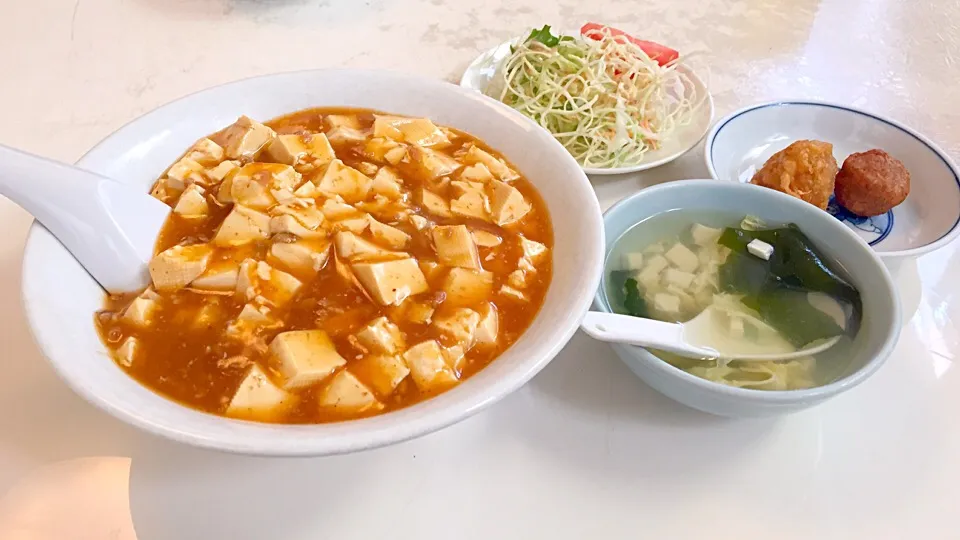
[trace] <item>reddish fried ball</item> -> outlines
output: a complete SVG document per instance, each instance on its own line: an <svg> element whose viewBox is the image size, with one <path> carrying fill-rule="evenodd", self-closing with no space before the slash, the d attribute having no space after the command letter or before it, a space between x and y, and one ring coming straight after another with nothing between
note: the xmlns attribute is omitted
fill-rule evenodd
<svg viewBox="0 0 960 540"><path fill-rule="evenodd" d="M884 214L905 200L910 190L910 175L903 163L881 150L873 149L865 152L852 154L846 158L835 180L835 195L838 203L854 214L866 217Z"/></svg>
<svg viewBox="0 0 960 540"><path fill-rule="evenodd" d="M799 140L769 158L751 180L752 183L780 191L801 199L825 210L834 189L834 179L837 173L837 164L833 154L832 144L814 140Z"/></svg>

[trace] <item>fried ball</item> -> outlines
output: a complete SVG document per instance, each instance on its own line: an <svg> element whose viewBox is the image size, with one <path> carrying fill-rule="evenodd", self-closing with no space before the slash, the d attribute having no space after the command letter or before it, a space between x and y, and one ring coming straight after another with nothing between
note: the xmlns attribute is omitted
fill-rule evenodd
<svg viewBox="0 0 960 540"><path fill-rule="evenodd" d="M836 199L838 203L854 214L866 217L884 214L905 200L910 190L910 174L902 163L882 150L873 149L865 152L852 154L846 158L841 169L836 178Z"/></svg>
<svg viewBox="0 0 960 540"><path fill-rule="evenodd" d="M834 189L834 181L838 168L833 152L832 144L814 140L799 140L771 156L753 177L751 183L783 192L803 200L825 210Z"/></svg>

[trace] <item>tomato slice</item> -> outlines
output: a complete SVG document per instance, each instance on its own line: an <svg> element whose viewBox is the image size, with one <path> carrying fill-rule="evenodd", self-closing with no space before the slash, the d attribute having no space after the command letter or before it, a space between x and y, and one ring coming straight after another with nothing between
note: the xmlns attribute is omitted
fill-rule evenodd
<svg viewBox="0 0 960 540"><path fill-rule="evenodd" d="M586 23L580 30L581 35L588 38L598 40L601 34L604 30L608 31L614 36L620 36L625 38L643 50L647 55L661 66L674 62L679 56L679 52L666 46L653 42L638 39L618 29L596 23Z"/></svg>

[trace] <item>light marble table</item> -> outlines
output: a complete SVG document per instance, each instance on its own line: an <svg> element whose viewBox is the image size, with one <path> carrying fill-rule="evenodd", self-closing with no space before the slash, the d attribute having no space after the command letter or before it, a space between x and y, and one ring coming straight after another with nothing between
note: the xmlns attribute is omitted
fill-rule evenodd
<svg viewBox="0 0 960 540"><path fill-rule="evenodd" d="M19 305L20 258L30 216L0 199L0 352L0 539L133 539L602 538L953 539L960 538L960 375L954 365L960 345L960 252L956 244L900 269L899 283L906 299L919 306L889 363L871 381L819 408L774 421L733 421L700 414L663 399L632 376L607 347L578 335L551 365L521 390L475 418L418 440L372 452L324 459L256 459L196 450L143 434L92 408L62 385L34 346ZM707 67L719 114L762 99L797 97L837 100L884 113L923 131L960 159L960 109L957 105L960 5L954 0L656 0L641 2L602 0L35 0L5 4L0 15L0 142L69 161L127 120L190 91L254 74L329 66L387 68L454 80L477 53L535 24L574 27L590 19L607 22L700 54L698 64ZM706 175L699 148L675 163L645 174L594 179L603 206L654 182Z"/></svg>

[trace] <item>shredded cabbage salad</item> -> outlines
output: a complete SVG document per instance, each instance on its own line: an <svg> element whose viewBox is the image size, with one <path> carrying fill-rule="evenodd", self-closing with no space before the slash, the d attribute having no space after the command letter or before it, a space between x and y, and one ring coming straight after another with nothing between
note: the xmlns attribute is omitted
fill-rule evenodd
<svg viewBox="0 0 960 540"><path fill-rule="evenodd" d="M502 62L487 93L530 117L554 135L582 166L597 168L612 168L639 164L648 151L658 149L680 127L689 123L693 113L707 97L698 95L692 80L680 70L681 60L675 51L657 44L638 40L612 28L590 24L584 27L580 36L554 36L548 26L533 31L528 38L512 47L512 54Z"/></svg>

